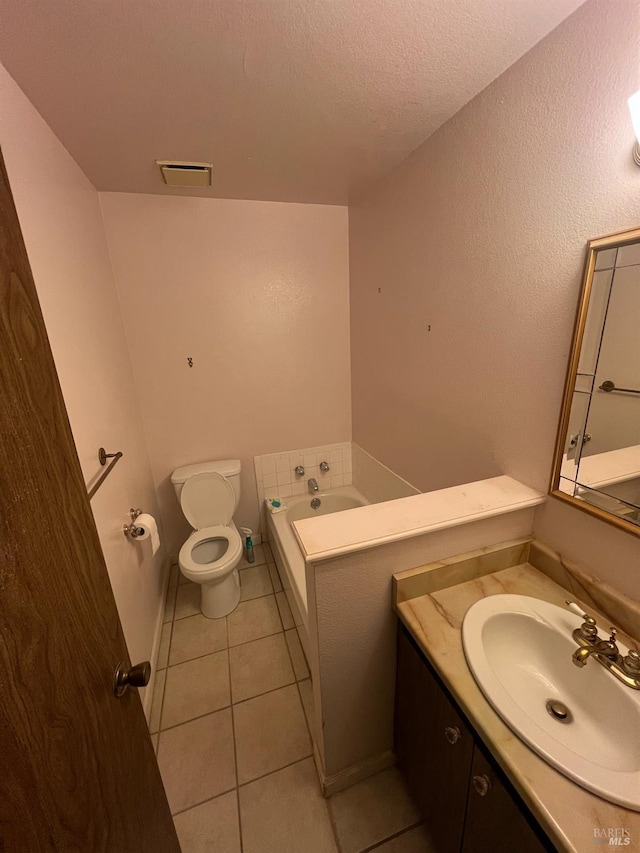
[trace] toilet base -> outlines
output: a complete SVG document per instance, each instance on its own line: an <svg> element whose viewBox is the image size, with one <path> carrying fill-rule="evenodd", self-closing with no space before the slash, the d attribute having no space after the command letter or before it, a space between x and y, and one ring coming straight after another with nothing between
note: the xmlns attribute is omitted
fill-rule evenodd
<svg viewBox="0 0 640 853"><path fill-rule="evenodd" d="M201 609L204 616L211 619L221 618L232 612L238 604L240 599L240 582L238 569L234 569L223 581L215 583L209 582L201 585Z"/></svg>

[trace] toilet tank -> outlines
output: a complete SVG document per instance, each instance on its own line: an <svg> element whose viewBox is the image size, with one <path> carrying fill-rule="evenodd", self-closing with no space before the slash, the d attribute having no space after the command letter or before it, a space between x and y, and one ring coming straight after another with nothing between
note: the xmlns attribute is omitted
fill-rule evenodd
<svg viewBox="0 0 640 853"><path fill-rule="evenodd" d="M239 459L230 459L228 460L221 460L204 462L180 467L172 473L171 480L177 495L178 501L180 501L180 495L184 484L189 477L202 473L215 472L221 475L230 482L234 490L235 498L235 503L234 512L237 508L240 497L240 481L241 463Z"/></svg>

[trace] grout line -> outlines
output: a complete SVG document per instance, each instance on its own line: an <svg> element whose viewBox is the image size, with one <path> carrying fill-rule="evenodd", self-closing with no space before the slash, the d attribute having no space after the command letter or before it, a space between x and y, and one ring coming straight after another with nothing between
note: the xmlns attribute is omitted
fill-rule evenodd
<svg viewBox="0 0 640 853"><path fill-rule="evenodd" d="M205 713L197 715L188 719L167 727L158 730L158 732L168 732L194 721L203 719L205 717L210 716L231 708L232 703L231 702L221 707L207 711ZM166 693L166 683L165 685L165 695ZM164 695L163 697L163 707L164 705Z"/></svg>
<svg viewBox="0 0 640 853"><path fill-rule="evenodd" d="M293 672L293 680L246 698L234 701L231 681L230 668L230 658L228 655L229 671L230 699L229 703L218 708L207 711L203 713L162 729L159 728L154 734L164 731L169 731L178 727L229 708L235 706L245 703L285 688L298 685L299 683L295 677L295 672ZM215 652L210 654L218 654L222 652L228 652L230 649L225 649L220 652ZM298 691L304 714L304 705L302 702L300 691ZM166 681L165 683L165 690L163 694L163 704L166 691ZM202 657L206 657L209 655L205 655L192 660L198 660ZM302 680L306 681L311 679L307 678ZM285 634L282 631L277 633ZM273 634L272 636L277 636L277 634ZM181 665L177 663L175 666Z"/></svg>
<svg viewBox="0 0 640 853"><path fill-rule="evenodd" d="M238 783L238 789L252 784L255 782L260 781L283 770L313 758L312 752L300 758L298 758L291 762L245 782Z"/></svg>
<svg viewBox="0 0 640 853"><path fill-rule="evenodd" d="M212 801L232 792L237 789L237 785L220 792L213 796L192 804L175 812L172 812L171 816L173 818L190 810Z"/></svg>
<svg viewBox="0 0 640 853"><path fill-rule="evenodd" d="M211 651L205 653L194 657L181 660L162 668L158 668L158 673L162 669L169 669L191 661L200 659L207 656L235 648L273 636L279 633L284 633L283 629L278 629L271 633L240 643L236 643L231 646L227 645L226 647Z"/></svg>
<svg viewBox="0 0 640 853"><path fill-rule="evenodd" d="M338 831L337 826L331 805L331 797L325 799L326 806L327 808L327 812L332 830L338 853L342 853L342 845L341 845ZM315 767L315 760L314 762L314 769Z"/></svg>
<svg viewBox="0 0 640 853"><path fill-rule="evenodd" d="M168 670L168 664L173 638L174 618L171 621L171 628L169 634L169 645L167 653L167 667L164 668L165 672L164 681L160 706L160 713L158 719L158 753L159 755L160 739L160 734L162 731L162 719L164 712L164 707L166 694ZM159 668L156 673L156 679L161 671ZM175 614L175 599L174 601L174 616ZM152 701L152 713L153 711L153 699Z"/></svg>
<svg viewBox="0 0 640 853"><path fill-rule="evenodd" d="M238 822L238 827L240 842L240 851L243 852L243 845L242 824L239 791L239 780L238 767L237 750L235 728L235 718L232 697L231 667L230 662L230 656L228 653L228 666L229 692L231 703L230 708L231 712L232 742L234 758L234 765L236 786L235 786L237 810Z"/></svg>
<svg viewBox="0 0 640 853"><path fill-rule="evenodd" d="M371 853L390 841L398 838L418 827L422 825L424 821L420 820L399 831L388 836L372 845L362 849L361 853Z"/></svg>
<svg viewBox="0 0 640 853"><path fill-rule="evenodd" d="M312 758L311 754L269 772L247 782L244 782L210 797L192 804L178 811L172 813L172 818L178 815L219 798L235 790L239 792L239 788L247 786L264 779L281 771L302 763Z"/></svg>
<svg viewBox="0 0 640 853"><path fill-rule="evenodd" d="M307 717L307 715L300 687L300 682L296 681L296 686L298 690L298 694L301 705L302 706L303 714L311 742L313 748L314 741L310 723Z"/></svg>

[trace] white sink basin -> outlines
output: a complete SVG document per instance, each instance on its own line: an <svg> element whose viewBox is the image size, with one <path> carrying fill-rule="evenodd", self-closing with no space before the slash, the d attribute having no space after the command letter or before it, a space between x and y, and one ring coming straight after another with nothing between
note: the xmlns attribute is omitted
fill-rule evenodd
<svg viewBox="0 0 640 853"><path fill-rule="evenodd" d="M490 596L477 602L468 610L462 625L462 637L465 656L476 681L491 705L520 738L550 764L583 787L614 803L640 811L640 692L624 685L594 659L590 659L585 667L579 668L572 663L572 654L578 647L570 634L583 621L570 611L531 597L505 594ZM562 703L570 711L567 720L561 721L546 708L549 700ZM618 643L622 655L629 651L623 644Z"/></svg>

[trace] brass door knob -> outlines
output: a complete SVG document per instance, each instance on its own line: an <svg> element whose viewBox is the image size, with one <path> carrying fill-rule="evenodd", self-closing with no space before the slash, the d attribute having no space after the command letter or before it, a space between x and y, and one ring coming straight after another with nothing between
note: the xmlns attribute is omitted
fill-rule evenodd
<svg viewBox="0 0 640 853"><path fill-rule="evenodd" d="M487 795L491 789L491 782L486 773L481 775L473 775L472 780L473 786L478 795L483 797Z"/></svg>
<svg viewBox="0 0 640 853"><path fill-rule="evenodd" d="M121 697L126 691L129 686L142 687L148 684L151 674L151 665L149 661L145 661L133 666L129 666L122 660L116 667L114 678L114 692L117 697Z"/></svg>
<svg viewBox="0 0 640 853"><path fill-rule="evenodd" d="M461 733L458 727L445 727L444 732L446 738L449 743L453 745L460 739Z"/></svg>

